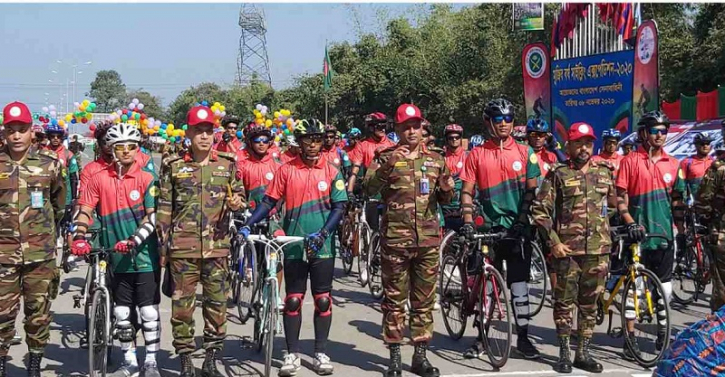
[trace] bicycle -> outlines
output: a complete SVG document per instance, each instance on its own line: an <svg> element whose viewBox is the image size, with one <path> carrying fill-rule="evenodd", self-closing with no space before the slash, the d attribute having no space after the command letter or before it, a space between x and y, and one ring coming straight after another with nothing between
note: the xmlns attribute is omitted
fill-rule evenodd
<svg viewBox="0 0 725 377"><path fill-rule="evenodd" d="M353 268L355 255L353 251L357 245L355 241L355 233L354 233L356 226L355 220L360 209L358 202L352 199L350 203L347 211L337 230L338 236L338 241L340 245L340 256L343 266L343 270L346 275L350 274Z"/></svg>
<svg viewBox="0 0 725 377"><path fill-rule="evenodd" d="M453 253L446 254L441 265L441 276L439 280L440 304L446 329L451 339L458 340L463 336L469 316L474 315L474 324L483 343L490 362L495 368L502 368L510 357L512 338L512 326L508 292L502 275L493 265L489 250L489 245L502 240L506 237L506 232L476 234L473 241L469 241L462 237L451 237L451 246ZM469 271L468 266L470 257L477 257L477 265L474 270ZM460 321L460 327L456 328L456 321ZM501 333L496 335L497 330Z"/></svg>
<svg viewBox="0 0 725 377"><path fill-rule="evenodd" d="M365 209L367 204L374 203L379 205L380 201L376 199L367 199L367 201L357 199L353 202L356 209L356 220L354 225L353 246L357 251L358 259L358 263L357 267L361 286L364 287L369 284L370 276L370 251L372 242L373 232L368 223Z"/></svg>
<svg viewBox="0 0 725 377"><path fill-rule="evenodd" d="M546 264L546 260L541 249L540 244L536 241L532 240L530 241L532 249L530 271L528 286L529 290L530 313L529 316L532 317L536 316L542 310L550 285L548 270Z"/></svg>
<svg viewBox="0 0 725 377"><path fill-rule="evenodd" d="M624 262L624 266L619 269L610 271L606 289L599 297L597 301L596 325L602 325L606 314L609 318L607 332L609 336L614 338L625 337L625 347L640 352L632 352L636 362L642 366L648 368L654 366L658 362L669 345L670 323L669 304L665 298L662 284L657 276L640 263L641 253L639 242L631 244L630 249L629 261L624 254L624 241L627 236L626 226L611 227L612 241L617 259ZM656 333L660 331L657 317L658 311L664 312L665 324L663 344L658 348L655 340L654 344L645 343L644 348L640 339L652 332L652 324ZM612 328L613 311L610 306L616 307L620 314L622 328ZM645 239L657 238L667 239L664 235L648 234ZM644 357L643 348L648 352L654 348L652 357ZM614 301L621 292L621 302ZM662 300L663 304L656 308L658 300ZM633 333L639 330L642 336L638 336Z"/></svg>
<svg viewBox="0 0 725 377"><path fill-rule="evenodd" d="M254 311L253 317L255 321L254 325L253 340L259 353L264 348L265 356L265 377L269 377L271 373L271 363L273 351L274 336L281 332L282 325L277 304L279 296L277 274L277 264L283 260L283 248L293 243L304 241L305 237L295 236L275 236L270 239L262 234L250 234L244 243L250 243L257 242L264 246L264 263L260 266L261 272L258 276L255 290L253 294L254 302L252 306Z"/></svg>
<svg viewBox="0 0 725 377"><path fill-rule="evenodd" d="M245 324L254 313L253 304L254 293L256 290L258 277L261 272L257 261L258 257L253 243L244 242L236 237L233 237L231 241L231 251L230 255L231 261L230 267L231 287L232 291L231 300L237 309L239 318L241 323ZM245 222L243 219L234 218L233 215L230 221L230 234L237 234L237 230L241 228ZM264 220L255 225L255 230L264 231L268 228L268 222ZM251 212L246 211L243 218L249 218Z"/></svg>
<svg viewBox="0 0 725 377"><path fill-rule="evenodd" d="M712 259L705 243L705 235L707 235L707 227L700 224L695 214L690 210L686 213L685 224L686 247L685 250L677 250L673 272L673 297L675 302L682 305L686 305L698 300L700 295L703 294L707 286L710 282L710 264Z"/></svg>
<svg viewBox="0 0 725 377"><path fill-rule="evenodd" d="M376 300L380 300L383 297L384 293L382 282L382 258L380 241L381 241L380 233L376 231L372 233L372 234L367 255L368 287L371 294Z"/></svg>

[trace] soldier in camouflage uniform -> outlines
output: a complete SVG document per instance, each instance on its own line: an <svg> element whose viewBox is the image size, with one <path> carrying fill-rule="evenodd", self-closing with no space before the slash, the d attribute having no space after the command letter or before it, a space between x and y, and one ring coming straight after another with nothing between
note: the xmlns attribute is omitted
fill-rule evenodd
<svg viewBox="0 0 725 377"><path fill-rule="evenodd" d="M708 226L708 245L712 257L711 272L713 286L710 306L713 313L719 310L725 305L725 159L721 156L710 167L707 171L698 190L693 207L696 214L700 217L702 224ZM725 137L725 121L722 132Z"/></svg>
<svg viewBox="0 0 725 377"><path fill-rule="evenodd" d="M195 373L190 354L195 350L193 313L195 308L197 284L201 282L203 289L204 347L206 355L202 369L202 377L214 377L221 376L216 367L215 360L222 347L226 332L226 304L229 288L228 277L229 273L228 258L230 246L227 221L229 211L236 211L244 207L244 190L242 182L236 178L235 154L212 151L214 122L211 110L203 106L196 106L187 115L188 137L191 141L191 149L182 156L171 156L164 161L160 179L160 195L157 207L159 239L162 246L161 257L163 266L168 258L173 287L171 323L175 349L181 358L181 377L193 377Z"/></svg>
<svg viewBox="0 0 725 377"><path fill-rule="evenodd" d="M50 312L51 301L58 293L59 274L55 259L55 220L64 213L66 190L63 179L63 166L54 152L31 147L32 139L32 117L27 105L14 101L4 108L4 133L8 143L0 152L0 294L0 377L7 376L6 365L8 350L15 334L15 321L20 308L20 297L23 296L24 304L26 340L29 350L28 376L41 377L40 366L44 350L49 338L49 329L52 318Z"/></svg>
<svg viewBox="0 0 725 377"><path fill-rule="evenodd" d="M395 118L396 132L401 138L399 145L381 151L378 159L380 166L367 184L366 192L369 196L381 192L386 208L380 232L382 237L382 276L385 295L382 305L383 317L383 336L390 349L390 364L385 376L402 376L400 349L405 325L405 304L410 295L410 329L415 348L411 369L414 374L428 377L439 376L439 371L427 361L426 350L433 333L433 312L439 262L438 247L441 242L438 217L439 205L449 203L453 196L454 184L442 155L428 150L422 137L421 124L423 120L420 110L414 105L404 104L399 107Z"/></svg>
<svg viewBox="0 0 725 377"><path fill-rule="evenodd" d="M572 364L570 359L569 338L573 322L572 311L575 302L578 308L579 342L574 363L575 367L595 373L602 373L602 366L589 355L589 346L595 324L597 298L604 289L604 280L607 273L611 243L609 213L614 213L616 202L612 171L608 164L591 161L595 136L592 127L584 123L574 123L568 133L567 153L572 157L568 164L556 167L545 177L532 209L532 215L542 238L553 254L552 266L557 275L556 285L554 289L554 321L556 325L560 348L559 359L554 366L554 370L560 373L572 373Z"/></svg>

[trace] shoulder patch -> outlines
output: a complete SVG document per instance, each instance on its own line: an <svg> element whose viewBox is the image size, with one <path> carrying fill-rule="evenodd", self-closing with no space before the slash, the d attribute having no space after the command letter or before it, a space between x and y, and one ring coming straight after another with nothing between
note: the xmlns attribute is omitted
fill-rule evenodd
<svg viewBox="0 0 725 377"><path fill-rule="evenodd" d="M236 154L234 154L226 152L217 152L217 155L224 158L232 161L236 161Z"/></svg>
<svg viewBox="0 0 725 377"><path fill-rule="evenodd" d="M45 149L40 149L38 152L39 155L43 156L48 157L55 160L59 160L59 157L57 153L53 151Z"/></svg>
<svg viewBox="0 0 725 377"><path fill-rule="evenodd" d="M181 159L182 157L178 155L172 155L166 158L162 161L162 165L167 165L167 166Z"/></svg>

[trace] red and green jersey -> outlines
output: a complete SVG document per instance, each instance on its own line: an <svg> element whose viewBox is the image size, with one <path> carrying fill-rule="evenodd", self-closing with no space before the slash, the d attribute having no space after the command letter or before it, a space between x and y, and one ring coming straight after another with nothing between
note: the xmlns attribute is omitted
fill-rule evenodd
<svg viewBox="0 0 725 377"><path fill-rule="evenodd" d="M459 174L462 172L468 152L464 148L460 147L455 151L452 151L446 148L444 157L446 165L454 181L454 194L453 198L449 204L441 205L441 210L444 217L460 217L460 193L462 186L462 181Z"/></svg>
<svg viewBox="0 0 725 377"><path fill-rule="evenodd" d="M713 163L713 158L709 156L702 158L696 155L683 159L680 164L680 168L684 175L685 184L688 192L691 196L696 196L700 185L705 173Z"/></svg>
<svg viewBox="0 0 725 377"><path fill-rule="evenodd" d="M322 150L321 153L323 158L327 159L327 161L331 163L337 167L350 168L351 164L348 154L343 150L337 146L333 146L330 150Z"/></svg>
<svg viewBox="0 0 725 377"><path fill-rule="evenodd" d="M273 180L276 172L282 164L268 152L261 160L251 154L244 160L236 160L237 172L237 179L242 181L247 194L247 203L251 205L254 203L259 204L263 198L267 187Z"/></svg>
<svg viewBox="0 0 725 377"><path fill-rule="evenodd" d="M536 155L531 147L517 143L510 136L502 145L489 140L482 145L473 149L467 158L460 176L462 181L477 184L479 199L487 227L502 226L508 229L517 220L526 187L526 180L537 178L541 175Z"/></svg>
<svg viewBox="0 0 725 377"><path fill-rule="evenodd" d="M647 233L666 236L671 242L673 235L673 222L671 202L671 195L674 190L684 192L684 176L676 159L668 155L663 150L661 158L654 163L649 157L649 153L640 146L637 150L624 157L621 163L616 183L616 187L627 191L628 199L628 209L634 220L646 228ZM653 238L642 244L643 249L654 249L661 245L666 246L665 240Z"/></svg>
<svg viewBox="0 0 725 377"><path fill-rule="evenodd" d="M293 154L290 150L287 150L281 154L280 158L280 162L283 164L293 160L299 156L297 154Z"/></svg>
<svg viewBox="0 0 725 377"><path fill-rule="evenodd" d="M158 192L158 181L155 172L142 168L137 161L123 177L119 177L114 165L108 165L99 171L90 178L79 199L78 204L96 209L97 214L105 231L100 234L100 243L106 248L113 248L118 241L127 240L133 235L145 217L147 209L155 209ZM154 232L143 244L139 249L136 258L137 269L134 269L131 256L127 254L112 253L111 262L115 272L121 273L138 272L151 272L159 269L158 240Z"/></svg>
<svg viewBox="0 0 725 377"><path fill-rule="evenodd" d="M547 150L543 148L535 152L538 162L539 169L541 173L537 181L538 181L538 187L551 169L552 170L556 165L558 161L556 154Z"/></svg>
<svg viewBox="0 0 725 377"><path fill-rule="evenodd" d="M353 165L357 165L368 169L374 158L376 152L386 149L395 145L392 141L384 137L380 141L376 141L371 137L356 144L349 156L350 159Z"/></svg>
<svg viewBox="0 0 725 377"><path fill-rule="evenodd" d="M283 229L287 235L298 236L305 236L320 231L324 225L331 211L332 203L347 201L347 197L344 179L338 168L321 158L312 168L304 164L301 158L296 158L280 167L265 194L276 200L284 199L285 210L283 222ZM302 259L303 247L302 243L295 243L285 251L285 259ZM335 257L331 242L332 237L328 237L322 250L318 255L323 258Z"/></svg>
<svg viewBox="0 0 725 377"><path fill-rule="evenodd" d="M616 181L622 160L625 157L618 153L614 153L610 154L604 152L596 156L592 157L592 161L599 162L605 162L611 165L613 170L613 175Z"/></svg>

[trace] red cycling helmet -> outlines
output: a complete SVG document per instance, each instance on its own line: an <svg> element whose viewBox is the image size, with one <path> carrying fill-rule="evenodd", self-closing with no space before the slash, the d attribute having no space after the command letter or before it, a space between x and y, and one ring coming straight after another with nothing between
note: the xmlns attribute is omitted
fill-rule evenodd
<svg viewBox="0 0 725 377"><path fill-rule="evenodd" d="M385 123L389 120L388 119L386 115L380 112L374 112L376 113L372 113L365 116L365 123L368 125L372 125L376 124Z"/></svg>
<svg viewBox="0 0 725 377"><path fill-rule="evenodd" d="M446 126L444 130L444 135L448 135L450 133L454 133L463 134L463 129L460 125L456 124L450 124Z"/></svg>

